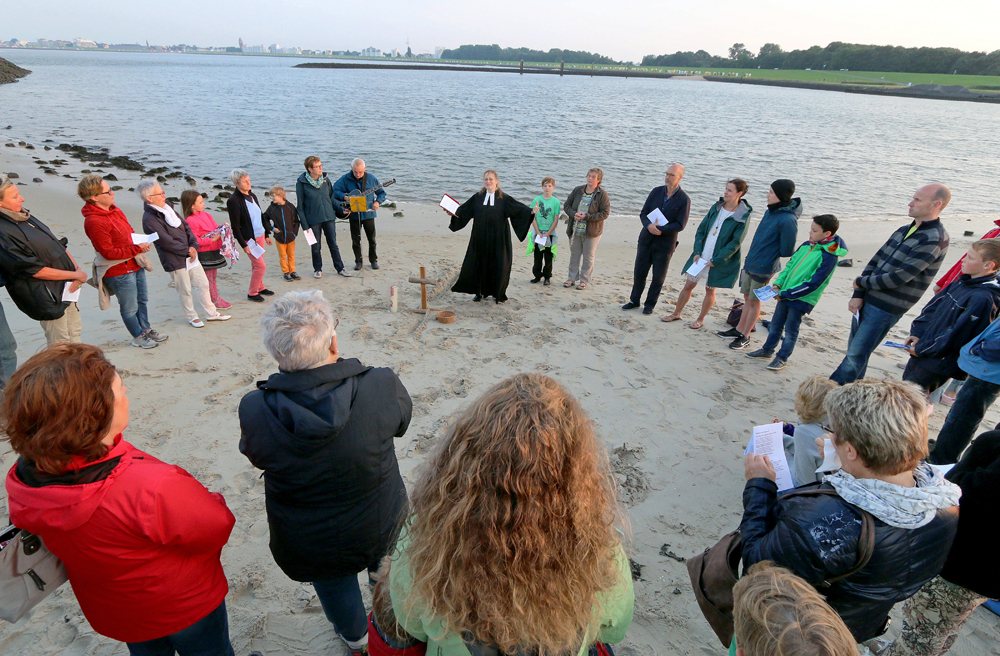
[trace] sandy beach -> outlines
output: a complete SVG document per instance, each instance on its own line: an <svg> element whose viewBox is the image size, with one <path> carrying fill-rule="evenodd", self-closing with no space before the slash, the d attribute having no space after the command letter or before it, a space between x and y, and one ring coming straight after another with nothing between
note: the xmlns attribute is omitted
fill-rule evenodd
<svg viewBox="0 0 1000 656"><path fill-rule="evenodd" d="M640 567L634 621L619 655L719 654L723 652L697 607L683 561L738 526L744 482L742 454L752 427L778 417L794 422L793 394L802 378L833 372L847 348L850 281L900 221L846 221L840 227L855 268L839 268L817 309L805 319L798 345L786 369L773 373L717 337L736 291L722 290L703 330L689 330L703 295L699 287L681 322L663 324L658 318L672 309L696 226L708 207L696 207L671 263L664 294L653 316L620 310L631 288L638 217L612 215L598 249L594 283L587 290L563 289L569 248L558 253L552 287L529 284L531 261L517 242L507 304L473 303L471 296L452 294L470 232L449 233L445 214L430 202L378 212L379 271L366 268L349 279L336 276L324 246L326 276L314 281L305 238L297 239L300 282L283 281L274 247L268 248L266 285L279 294L294 289L320 289L334 305L342 356L395 369L414 400L413 421L396 449L404 479L410 487L424 458L456 411L500 379L521 371L540 371L560 381L584 404L609 452L630 526L628 553ZM171 338L150 352L131 347L116 305L101 313L94 290L86 285L80 302L84 341L102 347L123 376L131 401L131 420L125 439L163 460L185 468L212 491L223 493L238 522L221 557L231 586L227 599L233 643L238 656L255 649L269 656L345 654L310 585L289 581L270 558L261 474L239 452L239 399L277 368L260 343L256 324L268 305L246 302L249 265L245 257L232 268L219 270L219 292L232 303L232 321L189 327L169 278L160 268L148 275L151 325ZM36 144L36 150L0 146L0 172L17 172L26 206L57 235L68 237L71 252L87 271L94 252L84 232L75 185L87 165ZM67 584L16 625L0 624L0 653L30 656L127 654L125 645L97 635L83 617ZM1000 618L980 608L966 625L950 654L965 656L1000 654ZM957 219L944 216L952 241L945 267L951 266L1000 215ZM40 326L20 313L3 290L0 295L23 362L46 344ZM428 291L431 307L457 311L457 321L446 325L407 310L419 304L419 286L406 282L423 266L438 285ZM141 226L141 202L127 190L139 181L138 173L105 169L119 178L117 200L135 229ZM904 353L880 348L872 358L868 376L900 378ZM68 159L57 175L45 175L31 157ZM352 261L347 225L338 225L338 242L345 260ZM294 189L294 181L252 178L259 198L273 182ZM807 190L801 190L806 217L824 211ZM901 342L921 303L889 335ZM400 313L389 313L389 287L400 286ZM168 196L177 196L189 185L179 178L163 185ZM16 462L6 443L0 443L4 473ZM948 409L940 406L930 419L934 437ZM750 199L759 220L765 203L760 189ZM208 203L218 222L227 221L223 205ZM467 189L447 190L458 199L475 192L472 179ZM555 195L564 199L574 183L561 181ZM994 408L982 425L992 427L1000 418ZM799 241L807 237L808 219L799 223ZM765 334L759 325L752 342L759 346ZM6 512L6 493L0 490L0 513ZM906 212L907 197L900 197L899 215ZM891 632L901 626L898 606Z"/></svg>

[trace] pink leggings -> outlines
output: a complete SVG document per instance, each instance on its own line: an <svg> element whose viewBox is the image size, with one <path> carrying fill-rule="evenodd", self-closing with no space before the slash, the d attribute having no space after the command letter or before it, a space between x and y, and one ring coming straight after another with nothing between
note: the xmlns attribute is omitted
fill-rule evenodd
<svg viewBox="0 0 1000 656"><path fill-rule="evenodd" d="M217 288L217 269L205 269L205 273L209 283L210 298L214 304L218 304L222 300Z"/></svg>
<svg viewBox="0 0 1000 656"><path fill-rule="evenodd" d="M251 255L249 257L252 271L248 294L251 296L259 294L261 290L266 289L263 280L266 269L266 264L263 254L260 258L256 258ZM256 238L256 242L263 248L265 245L265 237L261 236Z"/></svg>

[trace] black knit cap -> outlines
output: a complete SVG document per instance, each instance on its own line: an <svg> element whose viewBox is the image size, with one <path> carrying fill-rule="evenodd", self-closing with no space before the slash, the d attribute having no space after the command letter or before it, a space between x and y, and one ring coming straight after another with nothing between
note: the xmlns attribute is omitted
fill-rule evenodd
<svg viewBox="0 0 1000 656"><path fill-rule="evenodd" d="M772 190L781 202L786 202L791 199L795 192L795 183L789 179L777 179L770 186Z"/></svg>

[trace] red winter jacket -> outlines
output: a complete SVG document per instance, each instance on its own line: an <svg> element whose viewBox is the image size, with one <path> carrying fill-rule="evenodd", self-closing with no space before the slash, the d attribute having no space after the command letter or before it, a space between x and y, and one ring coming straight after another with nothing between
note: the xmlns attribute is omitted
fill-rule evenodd
<svg viewBox="0 0 1000 656"><path fill-rule="evenodd" d="M141 269L133 258L143 250L132 242L131 235L135 232L123 212L114 204L107 211L92 203L87 201L81 211L85 218L84 230L97 252L107 260L118 260L127 259L128 261L110 268L105 274L105 278L115 277L137 271Z"/></svg>
<svg viewBox="0 0 1000 656"><path fill-rule="evenodd" d="M85 616L96 632L122 642L139 642L159 638L189 627L220 606L229 589L219 558L236 521L220 494L213 494L180 467L166 464L132 446L119 435L105 458L88 464L79 459L59 476L47 475L22 458L9 472L6 479L11 523L41 537L48 548L66 565L68 577Z"/></svg>

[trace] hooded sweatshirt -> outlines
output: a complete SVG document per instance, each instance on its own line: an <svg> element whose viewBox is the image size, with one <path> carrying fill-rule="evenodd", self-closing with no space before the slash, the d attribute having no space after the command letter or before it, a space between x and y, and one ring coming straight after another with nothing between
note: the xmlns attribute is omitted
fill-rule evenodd
<svg viewBox="0 0 1000 656"><path fill-rule="evenodd" d="M6 483L12 524L40 536L48 549L66 565L67 575L86 618L97 633L122 642L140 642L162 637L191 626L221 605L229 589L220 561L221 550L228 539L236 520L220 494L213 494L180 467L167 464L133 447L119 435L106 456L89 464L77 457L59 476L48 475L23 458L8 472Z"/></svg>
<svg viewBox="0 0 1000 656"><path fill-rule="evenodd" d="M794 254L774 283L780 288L779 299L806 313L810 312L815 306L831 279L839 258L847 254L846 244L839 236L833 235L827 240L815 243L808 241L804 242Z"/></svg>
<svg viewBox="0 0 1000 656"><path fill-rule="evenodd" d="M240 451L258 468L264 470L266 507L270 532L270 548L277 564L291 579L303 582L321 581L355 574L367 568L375 568L395 543L398 529L407 508L405 488L398 468L393 438L403 436L411 419L412 401L398 377L390 369L365 367L355 358L296 372L280 372L257 384L258 389L244 396L239 409L241 429Z"/></svg>
<svg viewBox="0 0 1000 656"><path fill-rule="evenodd" d="M794 253L797 234L797 222L802 213L802 204L800 198L794 198L789 201L770 205L761 220L754 235L744 263L743 269L749 273L761 277L768 277L781 270L780 258L789 257Z"/></svg>
<svg viewBox="0 0 1000 656"><path fill-rule="evenodd" d="M103 277L108 278L115 277L138 271L141 267L132 258L144 251L132 242L133 229L124 213L114 204L107 211L92 203L86 202L81 210L84 217L84 230L98 254L108 260L128 260L108 269Z"/></svg>

